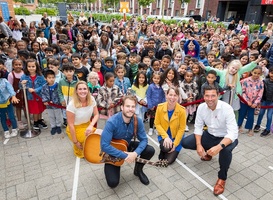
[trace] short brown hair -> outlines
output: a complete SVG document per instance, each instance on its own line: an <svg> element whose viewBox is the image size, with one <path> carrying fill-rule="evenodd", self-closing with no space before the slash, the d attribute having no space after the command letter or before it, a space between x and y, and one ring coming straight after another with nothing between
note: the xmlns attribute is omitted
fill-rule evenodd
<svg viewBox="0 0 273 200"><path fill-rule="evenodd" d="M126 59L126 54L123 52L119 52L117 55L117 60L122 59Z"/></svg>

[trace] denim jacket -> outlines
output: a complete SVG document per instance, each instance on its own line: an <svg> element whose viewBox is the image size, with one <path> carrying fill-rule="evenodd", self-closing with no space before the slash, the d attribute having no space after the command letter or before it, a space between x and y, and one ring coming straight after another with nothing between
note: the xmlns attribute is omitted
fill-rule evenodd
<svg viewBox="0 0 273 200"><path fill-rule="evenodd" d="M42 87L46 82L44 78L45 77L41 75L37 75L35 80L34 81L34 85L33 83L30 76L25 74L21 76L20 82L23 80L27 80L26 87L26 88L33 88L35 89L35 93L39 96L41 96L41 93ZM33 96L29 91L28 93L28 89L26 91L27 95L27 99L29 100L33 100ZM22 84L20 83L20 88L22 88Z"/></svg>
<svg viewBox="0 0 273 200"><path fill-rule="evenodd" d="M123 81L122 81L117 77L116 76L114 83L117 87L118 86L123 94L126 94L127 90L127 89L131 87L130 79L126 77L123 78Z"/></svg>
<svg viewBox="0 0 273 200"><path fill-rule="evenodd" d="M60 105L60 99L58 93L58 83L53 84L55 85L50 86L47 84L43 85L41 93L42 101L45 102L50 102L54 104ZM58 109L58 108L51 106L47 106L47 109Z"/></svg>
<svg viewBox="0 0 273 200"><path fill-rule="evenodd" d="M8 81L8 80L4 78L0 78L0 104L3 104L7 102L10 97L11 99L11 97L16 95L16 94L12 86Z"/></svg>

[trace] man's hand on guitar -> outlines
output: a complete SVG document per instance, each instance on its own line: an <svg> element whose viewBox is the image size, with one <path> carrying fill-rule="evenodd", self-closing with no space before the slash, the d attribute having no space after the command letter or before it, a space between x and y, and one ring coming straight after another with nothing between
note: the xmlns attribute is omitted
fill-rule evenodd
<svg viewBox="0 0 273 200"><path fill-rule="evenodd" d="M137 153L135 152L124 152L128 155L125 159L125 160L127 163L131 163L135 162L135 160L137 157Z"/></svg>

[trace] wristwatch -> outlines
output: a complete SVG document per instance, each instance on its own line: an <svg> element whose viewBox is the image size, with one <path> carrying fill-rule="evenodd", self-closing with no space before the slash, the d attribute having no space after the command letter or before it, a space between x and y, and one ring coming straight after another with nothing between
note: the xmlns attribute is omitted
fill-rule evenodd
<svg viewBox="0 0 273 200"><path fill-rule="evenodd" d="M223 150L226 146L226 145L222 143L220 143L220 144Z"/></svg>

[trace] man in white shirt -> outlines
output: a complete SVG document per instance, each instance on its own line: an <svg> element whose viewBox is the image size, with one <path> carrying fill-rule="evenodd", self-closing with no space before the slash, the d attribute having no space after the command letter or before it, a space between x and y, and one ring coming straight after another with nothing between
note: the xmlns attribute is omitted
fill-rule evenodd
<svg viewBox="0 0 273 200"><path fill-rule="evenodd" d="M192 134L183 139L182 146L187 149L197 150L198 155L200 156L202 161L207 161L211 160L213 156L216 156L219 152L219 159L220 169L218 173L218 179L214 187L213 195L219 195L223 193L225 188L225 182L227 178L227 172L229 168L232 158L232 150L237 146L238 142L238 128L233 109L230 105L218 99L219 95L219 90L213 86L207 85L209 86L204 87L204 97L205 103L202 103L198 108L195 121L195 127L194 134ZM208 129L203 132L203 125L207 125Z"/></svg>

